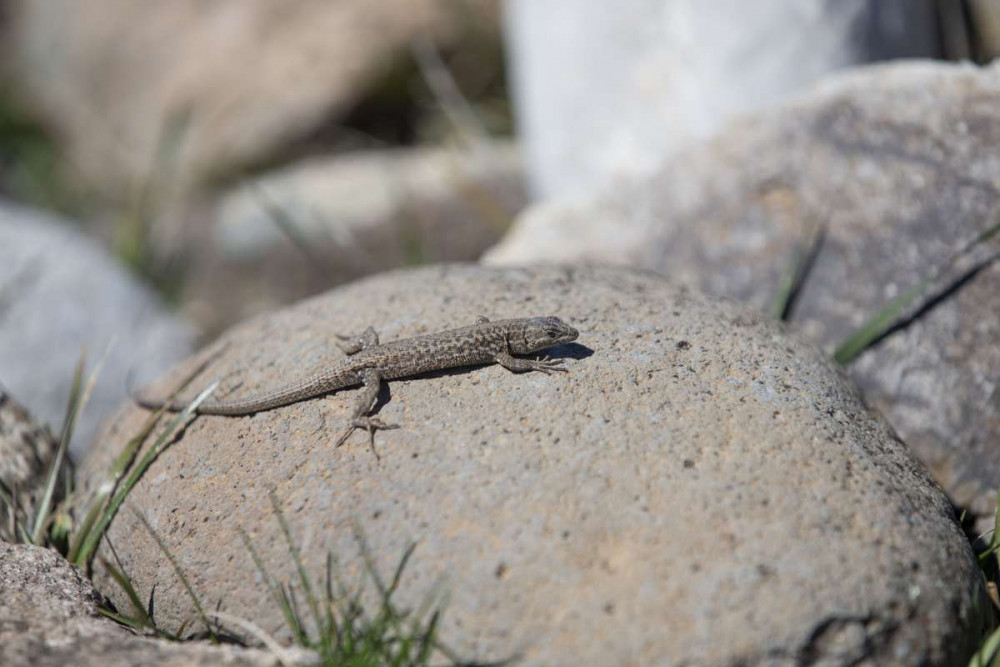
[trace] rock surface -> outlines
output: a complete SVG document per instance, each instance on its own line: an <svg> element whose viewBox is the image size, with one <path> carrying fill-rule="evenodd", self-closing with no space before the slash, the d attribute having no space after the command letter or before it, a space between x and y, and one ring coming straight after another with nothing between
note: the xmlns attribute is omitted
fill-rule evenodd
<svg viewBox="0 0 1000 667"><path fill-rule="evenodd" d="M62 667L69 665L84 667L130 667L136 665L161 665L183 667L190 665L231 665L235 667L268 667L280 664L275 657L262 651L241 649L230 646L217 647L204 643L172 643L140 638L116 623L97 614L95 610L102 597L78 570L53 551L29 545L14 545L0 542L0 663L8 667Z"/></svg>
<svg viewBox="0 0 1000 667"><path fill-rule="evenodd" d="M534 191L541 199L568 196L660 164L666 155L694 138L710 136L734 115L770 105L830 72L850 65L896 57L936 57L940 52L936 4L931 0L775 0L762 4L733 0L617 0L511 0L508 4L507 23L514 97Z"/></svg>
<svg viewBox="0 0 1000 667"><path fill-rule="evenodd" d="M301 162L248 181L223 199L217 210L211 237L197 247L185 293L189 313L207 330L215 333L242 319L319 292L351 279L391 268L438 261L476 261L485 250L498 241L527 200L518 152L512 144L484 144L474 151L425 148L367 151Z"/></svg>
<svg viewBox="0 0 1000 667"><path fill-rule="evenodd" d="M238 396L288 381L338 359L329 335L376 325L384 342L474 322L475 318L557 313L581 331L578 342L550 351L569 362L566 375L514 375L497 365L392 382L378 415L402 428L377 434L378 460L358 432L337 450L330 445L358 397L353 390L246 417L200 417L158 460L130 497L187 572L204 605L235 613L288 637L280 614L236 534L246 529L272 574L288 581L295 573L266 496L273 488L313 577L321 580L328 549L336 556L345 581L358 581L364 569L350 525L357 520L383 573L391 572L409 541L419 543L398 591L401 605L416 604L436 589L448 595L441 638L461 655L483 659L522 653L527 664L752 664L962 663L982 630L980 572L945 496L882 420L868 412L856 393L824 356L749 310L672 286L653 275L611 270L445 266L383 274L248 322L223 335L218 347L182 364L152 388L162 392L211 352L219 353L198 385L220 376L220 394ZM192 614L187 598L157 546L132 516L122 512L109 532L142 597L155 585L161 623L173 627ZM109 461L147 416L125 405L81 471L90 486L99 482Z"/></svg>
<svg viewBox="0 0 1000 667"><path fill-rule="evenodd" d="M57 443L47 428L36 422L26 410L0 387L0 483L8 489L17 488L29 490L40 485L57 450Z"/></svg>
<svg viewBox="0 0 1000 667"><path fill-rule="evenodd" d="M97 244L55 217L0 201L0 383L38 418L56 430L62 426L74 371L82 349L86 349L90 370L108 354L89 402L79 418L70 452L82 454L93 438L99 421L125 397L127 375L134 371L139 379L159 372L191 352L192 330L181 321L167 314L156 297L121 268Z"/></svg>
<svg viewBox="0 0 1000 667"><path fill-rule="evenodd" d="M621 263L654 270L707 291L768 309L796 249L816 226L826 227L826 237L791 319L794 326L830 351L893 297L909 289L962 246L1000 218L1000 65L984 69L923 62L872 67L833 80L786 106L734 124L713 141L664 164L653 176L584 201L537 207L526 212L486 261L503 264L540 261ZM958 502L984 517L992 517L1000 469L1000 263L994 262L903 330L894 333L849 366L849 373Z"/></svg>
<svg viewBox="0 0 1000 667"><path fill-rule="evenodd" d="M12 499L18 515L12 521L10 504L0 501L0 540L17 541L17 523L24 525L27 517L34 517L38 503L44 493L49 472L52 468L58 447L57 443L47 428L39 423L18 403L0 387L0 489ZM64 485L59 482L55 488L54 498L56 502L63 497ZM68 464L63 458L64 470Z"/></svg>
<svg viewBox="0 0 1000 667"><path fill-rule="evenodd" d="M207 7L201 0L184 0L148 5L127 0L93 0L86 2L15 0L5 11L0 55L19 85L19 97L31 103L64 144L74 169L85 176L87 185L121 202L130 202L149 178L165 148L176 154L172 177L189 184L266 162L298 140L322 128L336 125L379 78L388 75L415 36L427 34L447 45L461 37L467 17L490 0L442 3L435 0L321 0L218 0Z"/></svg>

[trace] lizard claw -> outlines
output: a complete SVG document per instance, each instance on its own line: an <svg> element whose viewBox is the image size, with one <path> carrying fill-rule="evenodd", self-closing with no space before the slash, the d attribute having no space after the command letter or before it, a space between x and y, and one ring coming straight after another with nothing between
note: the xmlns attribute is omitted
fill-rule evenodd
<svg viewBox="0 0 1000 667"><path fill-rule="evenodd" d="M546 374L550 374L555 371L559 371L564 372L568 370L564 365L564 361L560 359L554 360L550 359L547 355L539 360L531 361L531 369L542 372Z"/></svg>
<svg viewBox="0 0 1000 667"><path fill-rule="evenodd" d="M344 444L344 443L357 427L352 424L350 424L342 433L335 443L334 446L335 448L339 447Z"/></svg>
<svg viewBox="0 0 1000 667"><path fill-rule="evenodd" d="M353 426L357 428L364 428L370 431L379 430L391 430L400 428L400 425L396 424L388 424L375 417L362 417L353 419Z"/></svg>

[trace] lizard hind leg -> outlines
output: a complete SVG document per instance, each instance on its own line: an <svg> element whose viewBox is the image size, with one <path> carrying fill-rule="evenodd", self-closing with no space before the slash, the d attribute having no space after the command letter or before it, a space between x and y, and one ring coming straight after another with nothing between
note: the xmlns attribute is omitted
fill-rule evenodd
<svg viewBox="0 0 1000 667"><path fill-rule="evenodd" d="M335 443L335 447L341 446L355 430L360 428L369 431L369 447L378 460L379 457L374 445L374 434L376 430L390 430L400 427L395 424L388 424L377 418L368 415L377 399L381 386L382 378L376 370L369 368L362 372L363 387L361 395L354 411L348 421L348 425Z"/></svg>
<svg viewBox="0 0 1000 667"><path fill-rule="evenodd" d="M346 336L338 334L334 334L339 341L336 345L349 356L359 352L379 345L379 336L373 327L369 326L363 333L357 336Z"/></svg>

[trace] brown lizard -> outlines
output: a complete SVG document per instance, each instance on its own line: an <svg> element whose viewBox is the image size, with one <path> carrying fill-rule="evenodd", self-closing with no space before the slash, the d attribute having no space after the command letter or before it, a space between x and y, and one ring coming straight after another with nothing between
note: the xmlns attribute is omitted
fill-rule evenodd
<svg viewBox="0 0 1000 667"><path fill-rule="evenodd" d="M513 372L539 371L548 374L554 371L565 371L562 360L551 360L547 357L537 360L518 358L512 355L531 354L553 346L573 341L579 333L556 316L491 321L481 316L474 325L382 344L372 326L358 337L336 336L345 343L337 345L349 356L328 369L279 388L242 399L204 402L196 410L197 414L239 416L268 410L325 394L343 388L362 385L363 391L346 429L334 445L342 445L356 428L367 429L373 452L375 429L399 428L370 415L383 381L457 367L496 363ZM181 401L164 401L135 396L134 401L148 409L183 410L187 404Z"/></svg>

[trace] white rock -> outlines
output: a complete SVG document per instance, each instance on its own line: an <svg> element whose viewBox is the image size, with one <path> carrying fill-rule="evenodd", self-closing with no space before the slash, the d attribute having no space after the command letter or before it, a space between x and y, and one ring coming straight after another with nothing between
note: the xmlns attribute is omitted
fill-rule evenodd
<svg viewBox="0 0 1000 667"><path fill-rule="evenodd" d="M708 137L733 115L767 106L835 69L889 57L932 57L940 52L933 0L768 0L764 2L680 0L508 0L507 20L516 106L534 192L540 199L575 195L595 186L612 184L616 178L653 168L666 156L694 138Z"/></svg>

